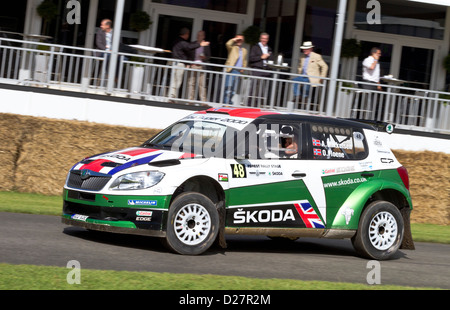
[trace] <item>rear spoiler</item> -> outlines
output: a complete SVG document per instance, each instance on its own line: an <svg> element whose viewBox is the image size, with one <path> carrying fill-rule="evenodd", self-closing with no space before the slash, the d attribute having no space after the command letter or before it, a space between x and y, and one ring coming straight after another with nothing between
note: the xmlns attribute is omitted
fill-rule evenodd
<svg viewBox="0 0 450 310"><path fill-rule="evenodd" d="M348 120L357 122L367 124L372 126L378 131L386 132L390 134L393 133L394 129L395 129L395 125L391 123L373 120L368 120L352 118L345 118Z"/></svg>

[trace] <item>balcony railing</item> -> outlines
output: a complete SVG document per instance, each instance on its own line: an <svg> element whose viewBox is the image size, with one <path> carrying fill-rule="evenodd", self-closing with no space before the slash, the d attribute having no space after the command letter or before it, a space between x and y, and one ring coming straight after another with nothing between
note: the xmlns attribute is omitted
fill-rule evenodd
<svg viewBox="0 0 450 310"><path fill-rule="evenodd" d="M183 67L174 59L149 55L120 53L114 76L109 78L109 65L110 55L98 50L36 42L7 39L0 39L0 82L118 96L154 101L218 107L224 105L245 106L332 116L390 122L401 128L444 133L450 133L450 93L389 85L383 85L383 91L368 90L360 88L362 82L340 79L336 80L336 91L332 106L326 103L331 80L325 77L317 84L293 80L300 75L290 73L290 67L275 64L270 71L246 68L242 73L239 68L210 63L183 62ZM180 78L179 87L173 87L177 76ZM113 82L112 90L108 88L108 82L111 78ZM269 73L269 76L261 76L257 73Z"/></svg>

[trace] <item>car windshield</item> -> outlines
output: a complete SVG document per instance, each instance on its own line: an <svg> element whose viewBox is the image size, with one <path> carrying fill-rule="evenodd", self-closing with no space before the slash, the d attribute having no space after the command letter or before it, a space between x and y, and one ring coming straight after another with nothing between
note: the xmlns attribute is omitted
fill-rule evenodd
<svg viewBox="0 0 450 310"><path fill-rule="evenodd" d="M186 121L176 123L163 131L153 138L144 143L143 147L149 147L158 148L181 152L189 153L206 157L210 157L215 156L215 151L222 143L227 127L226 125L198 120L196 121Z"/></svg>

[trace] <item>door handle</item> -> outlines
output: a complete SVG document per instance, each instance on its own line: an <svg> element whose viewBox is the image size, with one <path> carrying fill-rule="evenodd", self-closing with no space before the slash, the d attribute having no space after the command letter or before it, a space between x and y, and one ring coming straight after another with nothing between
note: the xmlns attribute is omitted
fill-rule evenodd
<svg viewBox="0 0 450 310"><path fill-rule="evenodd" d="M365 172L360 174L362 175L360 176L367 177L373 177L374 175L374 173L371 173Z"/></svg>
<svg viewBox="0 0 450 310"><path fill-rule="evenodd" d="M292 177L299 178L301 178L306 177L306 173L303 173L295 171L295 172L292 173Z"/></svg>

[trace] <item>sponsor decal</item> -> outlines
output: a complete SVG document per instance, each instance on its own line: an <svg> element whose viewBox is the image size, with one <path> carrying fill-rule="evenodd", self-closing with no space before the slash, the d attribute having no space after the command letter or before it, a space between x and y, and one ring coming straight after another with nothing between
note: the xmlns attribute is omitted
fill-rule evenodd
<svg viewBox="0 0 450 310"><path fill-rule="evenodd" d="M241 208L236 212L234 214L234 219L233 224L240 224L261 223L278 222L295 221L295 218L292 209L284 210L279 209L269 210L257 210L245 211Z"/></svg>
<svg viewBox="0 0 450 310"><path fill-rule="evenodd" d="M373 165L372 161L366 161L364 162L359 162L359 166L363 169L373 169Z"/></svg>
<svg viewBox="0 0 450 310"><path fill-rule="evenodd" d="M146 221L148 222L152 220L152 218L150 217L136 217L136 221Z"/></svg>
<svg viewBox="0 0 450 310"><path fill-rule="evenodd" d="M223 173L219 173L218 176L218 181L223 182L228 182L228 174Z"/></svg>
<svg viewBox="0 0 450 310"><path fill-rule="evenodd" d="M89 216L79 214L75 214L70 217L75 220L86 221L88 217Z"/></svg>
<svg viewBox="0 0 450 310"><path fill-rule="evenodd" d="M373 143L375 146L382 147L383 145L381 139L380 141L378 137L376 137L373 141Z"/></svg>
<svg viewBox="0 0 450 310"><path fill-rule="evenodd" d="M341 167L325 169L322 170L322 174L342 173L346 173L355 171L355 167L353 166L348 166L344 167Z"/></svg>
<svg viewBox="0 0 450 310"><path fill-rule="evenodd" d="M391 158L381 158L380 161L381 159L381 163L390 164L394 162L395 161Z"/></svg>
<svg viewBox="0 0 450 310"><path fill-rule="evenodd" d="M339 212L339 213L345 217L346 225L348 225L351 219L351 218L354 214L354 210L347 206Z"/></svg>
<svg viewBox="0 0 450 310"><path fill-rule="evenodd" d="M249 174L254 175L258 177L261 175L265 175L267 173L263 171L259 171L257 168L257 170L250 172L249 173Z"/></svg>
<svg viewBox="0 0 450 310"><path fill-rule="evenodd" d="M302 201L284 202L280 204L270 203L259 205L236 206L230 208L227 214L228 219L227 222L237 226L252 227L280 227L303 228L325 228L324 224L307 199Z"/></svg>
<svg viewBox="0 0 450 310"><path fill-rule="evenodd" d="M157 201L155 200L130 200L132 199L128 200L128 205L136 206L157 206Z"/></svg>
<svg viewBox="0 0 450 310"><path fill-rule="evenodd" d="M232 124L245 125L249 123L249 121L245 119L241 118L234 117L234 118L225 117L200 114L192 114L194 115L190 115L185 118L187 120L193 119L197 120L210 121L218 123Z"/></svg>
<svg viewBox="0 0 450 310"><path fill-rule="evenodd" d="M274 172L269 172L269 177L270 175L275 176L283 176L283 172L279 171L272 171Z"/></svg>
<svg viewBox="0 0 450 310"><path fill-rule="evenodd" d="M131 157L124 154L107 154L102 156L104 158L110 158L120 160L127 162L127 161L131 160Z"/></svg>
<svg viewBox="0 0 450 310"><path fill-rule="evenodd" d="M153 211L152 213L152 211L148 211L138 210L140 211L136 211L136 215L139 216L152 216Z"/></svg>
<svg viewBox="0 0 450 310"><path fill-rule="evenodd" d="M354 184L363 183L367 181L367 179L363 177L356 177L358 178L353 178L341 179L338 181L328 182L323 184L325 189L326 188L337 187L341 186L350 185Z"/></svg>

